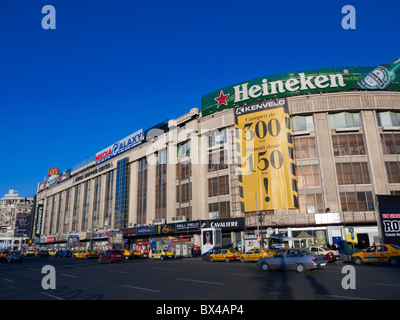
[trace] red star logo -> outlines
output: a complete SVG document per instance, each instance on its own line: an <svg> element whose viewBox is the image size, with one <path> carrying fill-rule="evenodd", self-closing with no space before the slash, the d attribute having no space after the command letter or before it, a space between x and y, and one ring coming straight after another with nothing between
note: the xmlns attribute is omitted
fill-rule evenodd
<svg viewBox="0 0 400 320"><path fill-rule="evenodd" d="M214 99L214 100L218 102L217 108L218 108L222 105L228 106L227 99L230 95L231 94L226 94L226 96L223 92L223 90L220 91L220 95L219 97Z"/></svg>

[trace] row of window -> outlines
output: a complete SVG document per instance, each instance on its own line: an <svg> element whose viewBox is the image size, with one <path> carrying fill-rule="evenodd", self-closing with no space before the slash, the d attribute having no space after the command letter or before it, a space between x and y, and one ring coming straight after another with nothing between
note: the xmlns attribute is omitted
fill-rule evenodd
<svg viewBox="0 0 400 320"><path fill-rule="evenodd" d="M333 114L329 114L329 123L331 129L350 128L354 128L361 127L361 120L360 113L342 112ZM383 112L377 112L377 121L379 127L400 127L400 112L385 111ZM307 116L291 116L292 127L293 131L314 131L313 117L311 115Z"/></svg>

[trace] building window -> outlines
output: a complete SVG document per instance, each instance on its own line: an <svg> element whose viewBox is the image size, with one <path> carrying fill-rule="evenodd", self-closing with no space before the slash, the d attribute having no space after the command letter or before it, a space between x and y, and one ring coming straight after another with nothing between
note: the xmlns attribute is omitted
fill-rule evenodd
<svg viewBox="0 0 400 320"><path fill-rule="evenodd" d="M127 227L128 220L129 204L129 186L130 178L129 170L128 157L117 161L116 182L115 204L115 208L114 215L115 213L114 226L115 228L119 229Z"/></svg>
<svg viewBox="0 0 400 320"><path fill-rule="evenodd" d="M310 116L294 116L291 118L292 126L292 131L314 131L314 127L313 118L310 114Z"/></svg>
<svg viewBox="0 0 400 320"><path fill-rule="evenodd" d="M390 183L400 183L400 163L398 162L385 162L385 165L389 182Z"/></svg>
<svg viewBox="0 0 400 320"><path fill-rule="evenodd" d="M370 184L370 181L368 168L368 164L364 162L359 163L356 162L352 163L336 163L336 167L338 183L339 185L352 184Z"/></svg>
<svg viewBox="0 0 400 320"><path fill-rule="evenodd" d="M191 181L190 183L188 182L189 183L184 183L177 186L176 187L176 202L179 203L190 202L188 201L192 200L191 187Z"/></svg>
<svg viewBox="0 0 400 320"><path fill-rule="evenodd" d="M295 159L301 159L316 158L317 156L317 152L316 148L315 139L314 137L295 137L293 138Z"/></svg>
<svg viewBox="0 0 400 320"><path fill-rule="evenodd" d="M299 208L295 209L290 209L290 213L294 214L301 213L313 213L324 212L324 207L323 203L322 194L318 193L311 193L307 194L299 194L298 198L299 202Z"/></svg>
<svg viewBox="0 0 400 320"><path fill-rule="evenodd" d="M137 219L137 223L142 225L146 224L147 214L147 171L148 165L147 160L148 159L144 158L140 160L139 159L138 178L138 200Z"/></svg>
<svg viewBox="0 0 400 320"><path fill-rule="evenodd" d="M84 231L88 229L89 210L90 202L90 194L91 184L91 180L89 180L84 183L84 190L83 199L84 197L83 208L81 224L81 230Z"/></svg>
<svg viewBox="0 0 400 320"><path fill-rule="evenodd" d="M330 114L329 116L330 126L331 129L348 128L355 127L360 127L360 114L358 113L341 112L341 113L334 114Z"/></svg>
<svg viewBox="0 0 400 320"><path fill-rule="evenodd" d="M65 209L64 220L64 224L62 230L63 234L64 233L68 231L69 218L70 214L70 210L71 204L70 205L71 199L71 188L69 188L64 192L66 192L65 201Z"/></svg>
<svg viewBox="0 0 400 320"><path fill-rule="evenodd" d="M190 205L189 207L185 207L177 208L176 213L177 216L185 216L188 221L192 220L192 208Z"/></svg>
<svg viewBox="0 0 400 320"><path fill-rule="evenodd" d="M319 168L318 165L303 165L299 166L296 166L297 185L299 188L308 187L321 186L320 176L319 172Z"/></svg>
<svg viewBox="0 0 400 320"><path fill-rule="evenodd" d="M364 155L365 153L364 143L362 134L345 134L341 135L332 135L332 141L334 153L335 156L359 155Z"/></svg>
<svg viewBox="0 0 400 320"><path fill-rule="evenodd" d="M228 201L223 202L213 203L209 204L209 219L225 219L230 218L230 202Z"/></svg>
<svg viewBox="0 0 400 320"><path fill-rule="evenodd" d="M342 210L343 211L372 211L374 210L374 206L373 201L372 192L341 192L340 195Z"/></svg>
<svg viewBox="0 0 400 320"><path fill-rule="evenodd" d="M400 133L389 133L385 134L381 134L381 142L384 154L400 154Z"/></svg>
<svg viewBox="0 0 400 320"><path fill-rule="evenodd" d="M186 216L187 220L191 220L192 216L192 210L191 206L192 194L191 171L190 152L190 140L180 144L179 143L178 150L176 170L177 177L176 186L177 216Z"/></svg>
<svg viewBox="0 0 400 320"><path fill-rule="evenodd" d="M208 156L208 172L212 172L220 170L223 170L228 168L227 159L227 151L221 148L221 149L210 151L209 155Z"/></svg>
<svg viewBox="0 0 400 320"><path fill-rule="evenodd" d="M211 197L225 195L229 194L229 178L228 174L223 176L216 177L210 178L208 180L208 196Z"/></svg>
<svg viewBox="0 0 400 320"><path fill-rule="evenodd" d="M224 128L220 130L213 130L208 133L209 140L208 138L209 143L208 144L209 148L212 148L220 146L225 144L226 142L227 144L227 130L228 129Z"/></svg>
<svg viewBox="0 0 400 320"><path fill-rule="evenodd" d="M94 193L93 197L94 197L93 211L92 222L92 228L98 228L99 226L100 203L101 191L101 180L102 178L103 177L99 176L94 179Z"/></svg>
<svg viewBox="0 0 400 320"><path fill-rule="evenodd" d="M81 184L80 184L76 186L75 185L74 203L73 207L72 226L72 230L75 231L78 229L77 222L78 222L78 218L80 211Z"/></svg>
<svg viewBox="0 0 400 320"><path fill-rule="evenodd" d="M400 112L395 112L388 111L384 112L378 112L377 115L378 122L378 126L383 127L396 127L400 126Z"/></svg>
<svg viewBox="0 0 400 320"><path fill-rule="evenodd" d="M57 223L53 221L55 220L57 215L56 211L57 205L57 194L54 194L52 198L52 205L50 217L50 223L49 232L50 234L53 233L53 224L55 224Z"/></svg>
<svg viewBox="0 0 400 320"><path fill-rule="evenodd" d="M111 221L113 209L113 189L114 171L111 171L106 174L105 196L104 213L104 227L111 227Z"/></svg>
<svg viewBox="0 0 400 320"><path fill-rule="evenodd" d="M155 204L156 212L156 216L155 214L156 219L166 218L166 208L167 174L167 149L162 149L164 150L159 151L157 156L156 177L156 206Z"/></svg>

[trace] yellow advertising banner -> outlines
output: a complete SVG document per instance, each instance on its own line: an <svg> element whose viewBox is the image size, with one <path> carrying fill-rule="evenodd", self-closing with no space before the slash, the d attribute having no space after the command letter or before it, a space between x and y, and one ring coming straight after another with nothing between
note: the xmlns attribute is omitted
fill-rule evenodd
<svg viewBox="0 0 400 320"><path fill-rule="evenodd" d="M236 147L237 151L237 162L239 166L239 188L242 207L242 211L247 212L298 207L298 198L293 153L293 148L287 102L286 97L281 99L265 100L235 108Z"/></svg>

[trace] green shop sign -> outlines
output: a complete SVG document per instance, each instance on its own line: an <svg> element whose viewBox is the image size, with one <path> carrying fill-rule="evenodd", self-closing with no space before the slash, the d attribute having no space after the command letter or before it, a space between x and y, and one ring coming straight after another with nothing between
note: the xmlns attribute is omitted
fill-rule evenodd
<svg viewBox="0 0 400 320"><path fill-rule="evenodd" d="M231 108L242 104L270 98L292 96L311 93L330 92L350 90L381 90L400 91L400 76L396 77L396 73L400 68L400 58L388 64L382 65L375 67L340 67L308 70L296 72L284 73L258 78L223 88L212 92L202 97L202 115L205 116L227 108Z"/></svg>

